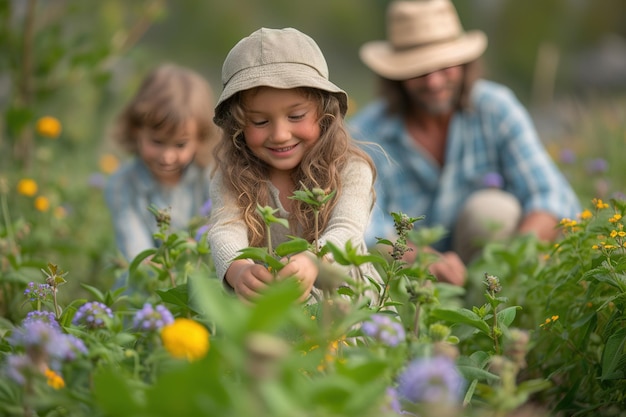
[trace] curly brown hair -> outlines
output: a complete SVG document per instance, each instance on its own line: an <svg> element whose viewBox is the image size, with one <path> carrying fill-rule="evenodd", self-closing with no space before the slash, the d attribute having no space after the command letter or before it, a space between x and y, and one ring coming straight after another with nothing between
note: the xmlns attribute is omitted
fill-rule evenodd
<svg viewBox="0 0 626 417"><path fill-rule="evenodd" d="M256 156L246 145L243 132L246 121L243 95L240 91L228 100L225 107L222 138L214 150L215 168L221 170L227 191L237 197L242 209L242 217L248 228L248 238L251 246L262 246L266 239L264 221L256 211L258 204L262 206L270 205L269 168L267 164ZM320 136L292 174L292 182L308 189L321 188L327 192L336 191L335 197L328 202L319 214L319 230L325 229L342 188L341 173L347 162L353 158L358 158L369 164L375 176L376 170L373 162L369 156L348 133L337 97L329 92L313 88L304 87L296 89L317 104L317 113L321 130ZM292 234L297 235L311 242L315 239L315 223L313 207L296 199L288 220Z"/></svg>
<svg viewBox="0 0 626 417"><path fill-rule="evenodd" d="M198 128L198 138L201 145L195 157L194 162L203 167L208 165L212 159L212 149L218 141L219 131L213 120L214 95L209 83L199 74L190 69L173 64L169 63L160 65L151 71L144 79L139 89L135 95L119 115L114 130L113 136L117 143L127 152L131 154L138 154L138 131L146 127L157 130L166 134L173 134L179 131L188 120L195 120Z"/></svg>

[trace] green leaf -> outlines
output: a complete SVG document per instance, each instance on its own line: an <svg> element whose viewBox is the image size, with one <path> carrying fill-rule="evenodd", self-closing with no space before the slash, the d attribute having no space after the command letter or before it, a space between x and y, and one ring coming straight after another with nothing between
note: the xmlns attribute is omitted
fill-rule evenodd
<svg viewBox="0 0 626 417"><path fill-rule="evenodd" d="M135 274L137 269L141 264L144 260L153 255L158 251L154 248L150 248L140 253L134 258L129 267L129 275L132 276Z"/></svg>
<svg viewBox="0 0 626 417"><path fill-rule="evenodd" d="M299 238L292 238L292 239L282 243L278 245L275 249L276 254L280 257L291 255L298 253L303 252L309 249L309 243L305 239Z"/></svg>
<svg viewBox="0 0 626 417"><path fill-rule="evenodd" d="M247 247L247 248L240 250L240 254L232 260L249 259L263 263L267 263L267 258L273 258L269 254L266 248L256 247Z"/></svg>
<svg viewBox="0 0 626 417"><path fill-rule="evenodd" d="M516 311L522 309L521 306L513 306L503 309L498 312L496 316L497 316L498 324L502 326L509 327L514 320L516 316Z"/></svg>
<svg viewBox="0 0 626 417"><path fill-rule="evenodd" d="M97 288L87 284L81 283L81 287L85 289L93 295L97 300L98 301L103 302L105 301L105 297L103 293Z"/></svg>
<svg viewBox="0 0 626 417"><path fill-rule="evenodd" d="M457 368L464 377L468 381L474 380L488 382L496 382L500 380L500 377L497 375L480 368L472 366L458 365L457 364Z"/></svg>
<svg viewBox="0 0 626 417"><path fill-rule="evenodd" d="M459 309L449 309L437 308L430 313L433 317L453 323L460 323L469 325L479 330L485 334L490 336L491 332L489 325L478 316L478 315L471 311L463 308Z"/></svg>
<svg viewBox="0 0 626 417"><path fill-rule="evenodd" d="M128 378L116 368L99 368L102 369L93 376L93 394L96 402L100 409L104 411L106 415L136 415L142 407L139 401L139 391L129 383L132 379Z"/></svg>
<svg viewBox="0 0 626 417"><path fill-rule="evenodd" d="M176 287L169 289L165 291L161 290L156 290L156 292L163 301L177 306L186 308L188 304L188 291L187 286L181 285Z"/></svg>
<svg viewBox="0 0 626 417"><path fill-rule="evenodd" d="M284 324L289 315L288 313L297 303L297 299L303 294L299 284L296 279L288 279L277 281L271 284L253 305L248 326L249 331L259 331L270 332L277 329Z"/></svg>
<svg viewBox="0 0 626 417"><path fill-rule="evenodd" d="M624 370L626 367L626 356L625 352L626 340L626 329L621 329L609 337L605 345L602 353L601 364L602 370L600 378L603 381L615 379L624 379Z"/></svg>

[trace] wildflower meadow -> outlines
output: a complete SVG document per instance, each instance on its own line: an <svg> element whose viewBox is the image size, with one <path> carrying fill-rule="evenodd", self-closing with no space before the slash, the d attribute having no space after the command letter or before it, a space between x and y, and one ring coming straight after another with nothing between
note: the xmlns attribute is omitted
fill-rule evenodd
<svg viewBox="0 0 626 417"><path fill-rule="evenodd" d="M626 171L621 159L626 140L626 107L622 97L567 99L560 103L558 123L563 129L540 132L552 157L576 189L584 209L576 218L561 220L559 241L549 244L528 235L490 244L470 266L467 286L459 287L437 282L427 269L433 255L422 251L412 264L401 261L410 241L421 248L439 239L446 230L419 228L420 213L393 213L397 237L379 242L383 250L360 256L351 245L318 247L298 238L277 247L248 248L239 255L280 271L282 258L309 249L320 259L319 295L301 304L296 280L276 281L253 305L240 301L217 279L206 237L207 225L199 220L184 231L170 231L167 207L147 207L160 222L154 238L164 243L126 262L116 250L102 189L107 177L119 167L122 157L102 143L112 66L132 50L134 36L165 13L161 1L146 7L122 7L98 36L80 37L79 26L48 26L30 42L1 38L23 60L1 60L16 89L3 105L0 144L0 416L80 417L255 416L263 417L416 416L425 417L626 416ZM317 189L300 191L293 196L320 211L332 194ZM380 284L364 274L352 279L345 270L372 262L384 280ZM258 207L267 225L276 221L270 207ZM7 32L27 33L28 26L7 25ZM489 175L486 186L499 187L502 179ZM114 32L123 22L134 30ZM124 2L104 2L111 8ZM74 101L79 89L82 102Z"/></svg>

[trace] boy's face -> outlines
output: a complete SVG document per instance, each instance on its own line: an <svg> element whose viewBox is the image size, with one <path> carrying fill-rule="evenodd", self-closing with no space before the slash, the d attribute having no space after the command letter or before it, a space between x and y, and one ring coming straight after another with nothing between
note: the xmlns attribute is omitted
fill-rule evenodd
<svg viewBox="0 0 626 417"><path fill-rule="evenodd" d="M243 131L246 144L254 154L269 165L274 173L288 173L299 165L308 149L320 138L321 130L318 120L316 103L300 91L295 89L279 89L267 87L262 87L245 92L244 97L246 122Z"/></svg>
<svg viewBox="0 0 626 417"><path fill-rule="evenodd" d="M198 134L197 123L191 119L175 135L169 135L153 129L147 128L142 128L139 132L139 138L138 145L139 155L150 170L156 180L165 185L173 185L177 184L181 177L185 167L191 163L194 158L200 144Z"/></svg>

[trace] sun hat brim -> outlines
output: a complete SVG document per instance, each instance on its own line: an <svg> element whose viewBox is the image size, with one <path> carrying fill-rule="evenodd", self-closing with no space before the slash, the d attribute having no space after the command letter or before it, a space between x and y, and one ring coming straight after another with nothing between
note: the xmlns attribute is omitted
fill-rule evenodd
<svg viewBox="0 0 626 417"><path fill-rule="evenodd" d="M481 31L470 31L455 39L444 42L440 42L403 50L395 50L388 41L374 41L366 43L360 48L359 55L362 61L375 73L385 78L393 80L403 80L417 77L445 68L470 62L480 57L485 51L487 44L487 36Z"/></svg>
<svg viewBox="0 0 626 417"><path fill-rule="evenodd" d="M312 67L298 63L270 63L266 65L243 69L232 76L225 86L217 102L215 113L215 122L219 125L224 117L224 105L227 100L239 92L262 86L280 89L289 89L303 87L312 87L332 93L338 98L342 115L346 115L348 104L348 97L346 92L322 76Z"/></svg>

